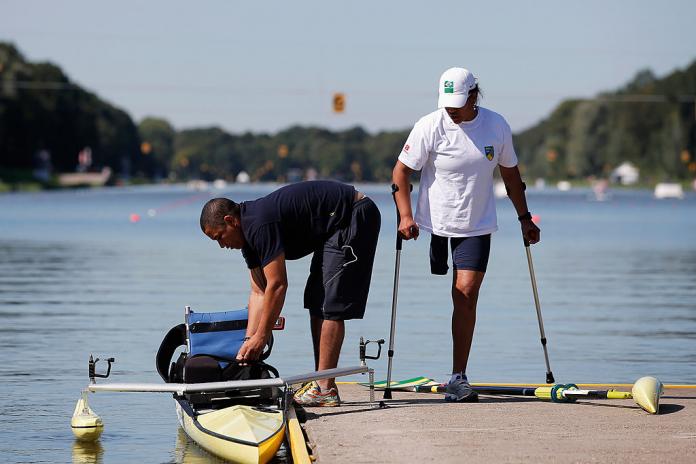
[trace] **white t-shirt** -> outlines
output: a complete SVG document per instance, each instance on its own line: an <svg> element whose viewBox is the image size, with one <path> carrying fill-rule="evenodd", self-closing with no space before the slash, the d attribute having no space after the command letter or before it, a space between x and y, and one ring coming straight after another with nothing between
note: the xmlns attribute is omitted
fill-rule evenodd
<svg viewBox="0 0 696 464"><path fill-rule="evenodd" d="M398 158L402 163L414 170L422 170L415 220L419 227L442 237L461 237L485 235L498 230L493 189L493 174L496 166L513 167L517 165L517 157L513 147L510 127L502 116L490 110L479 107L477 117L470 121L455 125L443 107L421 118L414 126Z"/></svg>

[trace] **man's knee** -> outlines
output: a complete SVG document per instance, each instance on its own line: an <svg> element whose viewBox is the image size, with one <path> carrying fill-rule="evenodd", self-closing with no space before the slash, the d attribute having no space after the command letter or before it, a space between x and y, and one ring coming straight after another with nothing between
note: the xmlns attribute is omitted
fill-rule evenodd
<svg viewBox="0 0 696 464"><path fill-rule="evenodd" d="M322 330L334 332L335 331L339 331L344 330L345 325L345 321L343 320L324 320L322 324Z"/></svg>

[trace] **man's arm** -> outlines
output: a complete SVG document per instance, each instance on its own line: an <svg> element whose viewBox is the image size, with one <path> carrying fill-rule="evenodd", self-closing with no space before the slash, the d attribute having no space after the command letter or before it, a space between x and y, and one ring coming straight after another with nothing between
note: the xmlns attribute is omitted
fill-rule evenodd
<svg viewBox="0 0 696 464"><path fill-rule="evenodd" d="M518 217L522 216L529 212L524 191L522 180L517 166L509 168L499 165L500 172L507 191L517 213ZM540 240L540 229L532 222L531 217L520 220L523 237L531 244L536 243Z"/></svg>
<svg viewBox="0 0 696 464"><path fill-rule="evenodd" d="M239 350L236 360L244 362L257 359L261 353L271 333L273 327L282 309L287 289L287 278L284 254L283 252L263 268L266 284L261 298L259 315L255 331ZM254 298L253 291L254 284L260 287L257 283L252 283L252 295L250 299ZM254 275L252 271L252 282L254 282Z"/></svg>
<svg viewBox="0 0 696 464"><path fill-rule="evenodd" d="M251 337L257 330L258 324L260 319L264 297L264 293L266 286L266 279L261 266L250 270L250 276L251 290L248 305L248 322L246 334L247 337Z"/></svg>

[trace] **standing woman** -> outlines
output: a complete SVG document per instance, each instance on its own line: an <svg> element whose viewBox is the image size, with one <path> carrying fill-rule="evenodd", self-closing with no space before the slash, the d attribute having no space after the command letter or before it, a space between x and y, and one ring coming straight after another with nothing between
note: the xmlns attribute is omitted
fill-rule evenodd
<svg viewBox="0 0 696 464"><path fill-rule="evenodd" d="M498 230L493 189L493 174L497 165L518 216L523 237L531 244L540 240L540 230L531 220L513 146L510 127L502 116L477 104L480 93L477 80L469 70L454 67L445 71L440 78L438 109L420 119L413 128L399 156L393 171L393 182L398 188L395 198L400 214L399 232L406 240L417 237L421 228L431 233L430 255L431 273L444 275L448 272L446 243L450 242L453 267L452 297L453 303L452 326L453 354L452 375L447 386L445 400L462 402L477 401L478 397L469 384L466 371L474 331L478 293L486 271L490 248L491 233ZM409 191L409 178L413 171L422 170L415 219L413 215Z"/></svg>

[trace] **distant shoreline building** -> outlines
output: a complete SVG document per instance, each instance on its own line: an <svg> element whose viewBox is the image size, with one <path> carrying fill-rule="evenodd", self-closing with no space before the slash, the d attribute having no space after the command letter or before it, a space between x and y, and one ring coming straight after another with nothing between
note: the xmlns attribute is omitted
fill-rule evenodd
<svg viewBox="0 0 696 464"><path fill-rule="evenodd" d="M624 162L614 169L611 174L610 179L613 183L619 183L622 185L632 185L638 182L639 178L639 170L636 166L629 162Z"/></svg>

